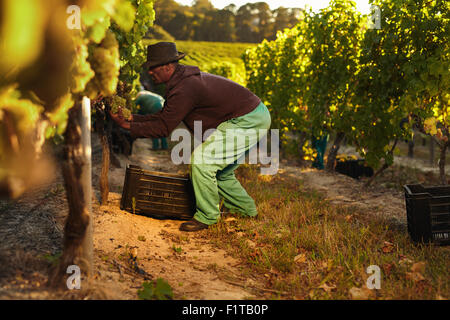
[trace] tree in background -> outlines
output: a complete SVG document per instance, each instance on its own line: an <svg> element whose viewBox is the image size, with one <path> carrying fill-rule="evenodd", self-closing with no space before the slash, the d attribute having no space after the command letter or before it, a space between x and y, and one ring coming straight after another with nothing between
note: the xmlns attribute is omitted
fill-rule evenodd
<svg viewBox="0 0 450 320"><path fill-rule="evenodd" d="M272 11L266 2L248 3L238 8L233 3L220 10L213 7L209 0L198 0L194 1L192 6L184 6L179 4L173 0L156 0L154 6L157 13L155 21L155 25L161 27L173 37L178 40L212 41L231 42L245 42L258 43L265 39L273 40L276 36L276 32L285 28L292 28L298 21L302 10L298 8L279 8Z"/></svg>

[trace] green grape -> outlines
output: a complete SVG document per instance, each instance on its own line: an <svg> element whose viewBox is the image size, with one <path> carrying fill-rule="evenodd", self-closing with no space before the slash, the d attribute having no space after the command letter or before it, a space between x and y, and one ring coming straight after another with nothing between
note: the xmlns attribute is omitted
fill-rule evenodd
<svg viewBox="0 0 450 320"><path fill-rule="evenodd" d="M119 107L124 108L125 108L126 104L126 100L123 98L117 95L113 95L111 101L111 110L113 113L117 113Z"/></svg>
<svg viewBox="0 0 450 320"><path fill-rule="evenodd" d="M14 121L14 125L19 135L25 134L34 129L39 118L40 113L45 109L42 106L35 104L31 101L26 99L21 99L19 92L10 87L2 93L0 95L0 113L2 110L6 111L12 115Z"/></svg>
<svg viewBox="0 0 450 320"><path fill-rule="evenodd" d="M68 118L68 112L70 108L74 105L73 95L69 93L57 100L57 107L51 112L47 113L47 116L51 123L55 127L56 131L53 133L62 135L66 129ZM46 137L49 138L54 135L50 135Z"/></svg>
<svg viewBox="0 0 450 320"><path fill-rule="evenodd" d="M86 86L84 93L84 95L88 97L89 99L94 100L98 97L99 92L97 87L95 83L95 80L91 80Z"/></svg>
<svg viewBox="0 0 450 320"><path fill-rule="evenodd" d="M116 113L118 113L119 107L122 108L122 113L125 119L127 119L131 116L131 112L127 107L126 109L127 101L127 100L117 95L113 95L115 96L112 96L110 105L111 107L111 112L115 114Z"/></svg>
<svg viewBox="0 0 450 320"><path fill-rule="evenodd" d="M95 74L87 60L89 54L87 47L83 42L81 38L76 37L74 40L74 50L75 52L71 71L72 75L71 91L74 93L78 93L83 91L89 81L93 78Z"/></svg>
<svg viewBox="0 0 450 320"><path fill-rule="evenodd" d="M109 26L110 26L110 21L109 17L103 17L105 18L98 19L94 25L90 26L89 26L86 32L86 37L90 40L96 43L100 43L105 36Z"/></svg>
<svg viewBox="0 0 450 320"><path fill-rule="evenodd" d="M129 119L131 115L131 111L129 109L125 108L123 110L122 108L122 113L125 119Z"/></svg>
<svg viewBox="0 0 450 320"><path fill-rule="evenodd" d="M97 92L107 96L114 94L117 86L120 66L119 63L119 52L117 40L112 32L108 31L99 46L94 47L92 53L88 59L95 73L95 78L90 81L90 86L88 85L89 91L92 96L95 96L94 92Z"/></svg>

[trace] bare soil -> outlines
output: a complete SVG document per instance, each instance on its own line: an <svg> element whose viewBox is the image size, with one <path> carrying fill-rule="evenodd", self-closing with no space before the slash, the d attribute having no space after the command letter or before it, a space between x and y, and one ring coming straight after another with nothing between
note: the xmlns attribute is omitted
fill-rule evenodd
<svg viewBox="0 0 450 320"><path fill-rule="evenodd" d="M68 212L62 178L57 169L54 173L55 177L51 183L39 186L15 201L0 201L0 299L138 299L138 292L143 282L162 277L173 287L175 299L225 299L229 300L264 299L264 285L256 283L242 274L239 265L244 262L232 258L231 253L214 246L204 232L187 233L179 231L181 220L157 219L133 214L119 209L126 164L131 163L148 170L177 173L186 173L186 165L175 166L170 160L170 151L151 151L151 142L148 138L135 140L132 155L128 158L118 154L121 168L110 166L109 177L110 194L107 205L100 205L99 177L101 170L101 149L97 136L93 134L93 213L94 235L95 273L91 282L80 290L51 291L46 286L49 271L62 249L62 239L65 220ZM303 181L305 187L323 194L333 203L355 207L368 213L388 216L401 225L406 222L405 206L402 192L377 186L367 189L362 188L362 182L343 175L292 166L283 161L280 165L280 174L292 175ZM138 269L133 269L129 257L129 252L135 252ZM241 279L239 283L226 279Z"/></svg>

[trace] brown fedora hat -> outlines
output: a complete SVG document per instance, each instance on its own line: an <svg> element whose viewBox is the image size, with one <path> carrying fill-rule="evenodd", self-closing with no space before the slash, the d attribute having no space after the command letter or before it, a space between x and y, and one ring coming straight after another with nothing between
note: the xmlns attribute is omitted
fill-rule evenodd
<svg viewBox="0 0 450 320"><path fill-rule="evenodd" d="M174 42L160 42L155 44L147 46L147 61L141 66L146 69L166 64L177 61L185 57L185 53L178 51Z"/></svg>

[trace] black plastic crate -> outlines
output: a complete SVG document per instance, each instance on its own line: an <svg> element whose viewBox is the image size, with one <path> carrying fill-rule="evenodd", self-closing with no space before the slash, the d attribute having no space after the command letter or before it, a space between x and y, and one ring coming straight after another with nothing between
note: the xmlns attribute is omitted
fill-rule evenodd
<svg viewBox="0 0 450 320"><path fill-rule="evenodd" d="M358 179L362 176L371 177L374 173L372 168L366 165L365 159L338 159L336 162L335 171L342 174L349 176L355 179Z"/></svg>
<svg viewBox="0 0 450 320"><path fill-rule="evenodd" d="M407 216L408 232L414 242L432 242L439 245L446 245L450 244L450 186L444 186L424 187L420 184L404 185Z"/></svg>
<svg viewBox="0 0 450 320"><path fill-rule="evenodd" d="M120 207L121 209L137 214L158 218L172 218L186 220L193 218L196 208L193 187L188 175L185 176L159 172L148 171L134 165L127 166Z"/></svg>

